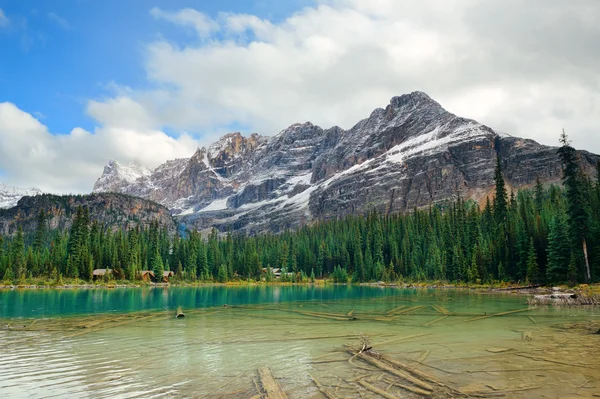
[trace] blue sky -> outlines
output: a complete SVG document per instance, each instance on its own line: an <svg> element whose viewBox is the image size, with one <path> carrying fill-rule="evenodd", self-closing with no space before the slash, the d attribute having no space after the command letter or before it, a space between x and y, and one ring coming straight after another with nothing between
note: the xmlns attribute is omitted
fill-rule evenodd
<svg viewBox="0 0 600 399"><path fill-rule="evenodd" d="M258 1L122 0L0 0L0 181L6 185L37 188L54 193L89 192L109 160L137 161L152 169L169 159L190 157L198 147L210 145L225 133L236 131L273 135L294 123L309 121L325 128L337 125L348 129L379 107L385 107L392 96L423 90L450 112L476 120L498 131L556 146L563 127L577 147L600 153L600 51L600 26L593 17L600 14L600 0L581 0L577 2L537 0L262 0Z"/></svg>
<svg viewBox="0 0 600 399"><path fill-rule="evenodd" d="M164 37L182 45L196 41L194 32L151 17L150 11L154 6L169 11L192 8L216 18L220 12L251 14L278 22L313 2L309 0L263 0L259 1L227 0L212 1L192 0L100 0L0 0L0 7L11 24L0 30L0 102L9 101L40 119L54 134L68 133L76 126L91 130L96 123L86 112L88 99L99 99L112 94L112 83L140 89L150 85L146 78L145 63L145 46L150 42Z"/></svg>

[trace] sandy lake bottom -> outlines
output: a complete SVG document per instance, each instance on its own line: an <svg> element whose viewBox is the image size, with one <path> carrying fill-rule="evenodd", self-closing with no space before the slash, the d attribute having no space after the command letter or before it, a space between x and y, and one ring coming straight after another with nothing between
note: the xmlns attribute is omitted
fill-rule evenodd
<svg viewBox="0 0 600 399"><path fill-rule="evenodd" d="M263 287L206 287L192 288L56 291L0 291L0 398L258 398L267 389L279 387L290 398L410 398L429 397L587 398L600 397L600 334L594 334L600 327L599 307L529 307L525 296L449 290L415 290L373 287ZM187 317L175 319L178 307Z"/></svg>

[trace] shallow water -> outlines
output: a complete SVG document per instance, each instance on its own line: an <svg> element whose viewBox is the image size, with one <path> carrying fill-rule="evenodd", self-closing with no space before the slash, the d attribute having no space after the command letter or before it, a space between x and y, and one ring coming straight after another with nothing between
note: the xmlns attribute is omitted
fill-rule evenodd
<svg viewBox="0 0 600 399"><path fill-rule="evenodd" d="M336 397L379 397L356 383L358 377L399 397L420 397L414 393L391 385L391 376L346 353L344 345L357 345L366 337L375 350L425 373L460 392L519 398L540 397L555 398L592 396L600 393L600 336L590 333L599 328L600 312L597 308L529 308L526 297L445 290L437 291L355 286L291 287L216 287L155 289L0 291L0 398L87 397L91 398L210 397L246 398L257 394L258 368L269 367L278 382L290 398L324 398L313 381L313 376ZM187 314L185 319L174 319L178 306ZM482 316L524 309L528 310L487 318ZM448 397L448 393L436 390L431 397Z"/></svg>

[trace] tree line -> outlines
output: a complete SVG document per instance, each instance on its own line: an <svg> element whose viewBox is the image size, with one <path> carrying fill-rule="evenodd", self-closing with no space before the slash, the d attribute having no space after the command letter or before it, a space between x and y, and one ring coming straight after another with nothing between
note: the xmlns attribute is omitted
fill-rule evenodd
<svg viewBox="0 0 600 399"><path fill-rule="evenodd" d="M5 281L24 281L29 278L93 280L93 269L112 269L114 278L121 280L138 280L143 270L151 270L159 277L166 270L172 270L180 281L224 282L239 279L274 279L272 268L282 268L282 280L299 281L328 277L337 282L395 281L400 279L480 283L502 281L538 283L572 283L598 281L600 277L600 161L595 176L586 176L578 164L577 154L563 132L558 152L563 165L563 186L544 187L538 179L535 188L508 193L502 173L502 161L498 159L495 174L495 196L482 205L459 198L445 205L440 204L403 214L382 214L375 212L362 216L350 216L339 220L323 221L286 233L251 236L229 233L221 236L214 228L207 238L194 231L172 235L153 221L149 226L114 231L97 222L91 222L87 208L78 208L71 228L67 231L50 230L43 210L38 216L36 231L25 234L20 227L13 237L0 237L0 276Z"/></svg>

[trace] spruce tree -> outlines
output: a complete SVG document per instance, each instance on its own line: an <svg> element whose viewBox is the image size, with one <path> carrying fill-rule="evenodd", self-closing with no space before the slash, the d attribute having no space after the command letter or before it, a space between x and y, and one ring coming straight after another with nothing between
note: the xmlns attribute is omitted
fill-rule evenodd
<svg viewBox="0 0 600 399"><path fill-rule="evenodd" d="M154 274L155 278L157 282L161 282L163 281L164 269L164 264L162 258L158 252L158 247L156 247L155 252L153 259L152 270Z"/></svg>
<svg viewBox="0 0 600 399"><path fill-rule="evenodd" d="M587 236L589 229L588 222L588 218L582 184L581 170L577 162L577 151L572 147L564 130L563 131L560 138L561 147L557 150L563 166L563 183L566 189L569 231L571 240L574 248L578 247L581 248L585 264L585 277L588 282L591 280L591 274L588 257L587 246Z"/></svg>
<svg viewBox="0 0 600 399"><path fill-rule="evenodd" d="M527 261L527 273L526 277L527 281L534 284L539 282L539 268L537 260L537 256L533 240L533 237L530 241L528 254Z"/></svg>
<svg viewBox="0 0 600 399"><path fill-rule="evenodd" d="M567 224L564 216L559 213L551 221L548 239L548 246L547 250L548 254L548 264L546 274L547 282L563 282L567 280L568 269L571 252L567 230Z"/></svg>
<svg viewBox="0 0 600 399"><path fill-rule="evenodd" d="M494 178L495 184L494 212L494 218L498 224L504 223L506 219L508 210L507 199L507 192L506 188L502 168L501 159L498 155L497 159Z"/></svg>
<svg viewBox="0 0 600 399"><path fill-rule="evenodd" d="M12 271L14 276L19 277L25 272L25 247L23 230L19 224L16 235L13 241L11 246L12 254Z"/></svg>

